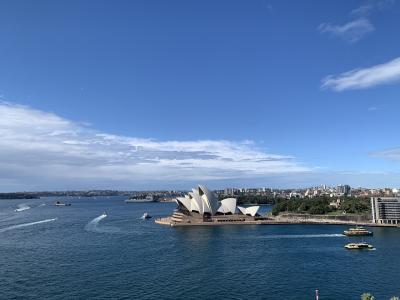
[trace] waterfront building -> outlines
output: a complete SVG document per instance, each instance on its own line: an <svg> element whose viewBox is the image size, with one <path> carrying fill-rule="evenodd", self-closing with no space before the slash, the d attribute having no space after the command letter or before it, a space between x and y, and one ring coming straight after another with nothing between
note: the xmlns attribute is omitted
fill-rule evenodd
<svg viewBox="0 0 400 300"><path fill-rule="evenodd" d="M371 203L372 219L374 223L385 224L400 224L400 197L371 197Z"/></svg>
<svg viewBox="0 0 400 300"><path fill-rule="evenodd" d="M228 198L218 201L218 197L212 192L202 185L199 185L183 197L176 198L177 208L171 217L157 219L156 223L173 226L202 225L231 224L254 224L264 218L259 216L258 211L260 207L258 206L244 207L236 206L237 202L237 198Z"/></svg>
<svg viewBox="0 0 400 300"><path fill-rule="evenodd" d="M212 216L220 214L236 214L236 198L228 198L218 201L218 197L212 192L202 185L198 185L197 188L192 189L192 192L190 192L183 197L178 197L176 200L179 210L191 213L193 214L208 215ZM253 206L251 210L244 210L247 212L245 214L250 211L255 213L252 213L253 217L257 212L260 206ZM243 211L239 209L240 213Z"/></svg>

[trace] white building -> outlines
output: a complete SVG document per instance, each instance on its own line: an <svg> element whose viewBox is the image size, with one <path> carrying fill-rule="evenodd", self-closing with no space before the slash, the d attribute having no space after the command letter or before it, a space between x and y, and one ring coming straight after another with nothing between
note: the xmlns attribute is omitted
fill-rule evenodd
<svg viewBox="0 0 400 300"><path fill-rule="evenodd" d="M220 214L235 214L238 207L238 214L256 216L260 206L254 206L245 208L236 206L237 200L236 198L228 198L218 201L218 197L212 192L202 185L199 185L195 188L184 197L179 197L175 200L180 210L192 213L203 215L210 215L212 216Z"/></svg>
<svg viewBox="0 0 400 300"><path fill-rule="evenodd" d="M372 219L374 223L387 224L400 224L400 197L372 197L371 200L372 215Z"/></svg>

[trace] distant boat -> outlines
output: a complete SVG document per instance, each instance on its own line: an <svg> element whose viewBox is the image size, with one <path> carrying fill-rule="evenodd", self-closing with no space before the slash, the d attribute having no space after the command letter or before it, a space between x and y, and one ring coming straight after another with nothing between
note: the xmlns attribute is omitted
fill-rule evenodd
<svg viewBox="0 0 400 300"><path fill-rule="evenodd" d="M149 219L153 217L151 216L150 216L146 211L141 218L143 220Z"/></svg>
<svg viewBox="0 0 400 300"><path fill-rule="evenodd" d="M69 203L63 203L59 201L57 201L53 204L56 206L60 206L58 207L65 206L71 206L71 204Z"/></svg>
<svg viewBox="0 0 400 300"><path fill-rule="evenodd" d="M130 199L125 200L125 203L138 203L153 202L157 202L157 200L152 196L151 195L144 197L140 196L140 197L135 196L128 198Z"/></svg>
<svg viewBox="0 0 400 300"><path fill-rule="evenodd" d="M108 216L108 214L104 211L102 215L99 216L103 218L104 218Z"/></svg>
<svg viewBox="0 0 400 300"><path fill-rule="evenodd" d="M373 234L373 232L367 230L363 227L360 227L358 226L354 228L349 228L349 230L345 230L344 233L344 235L349 236L372 236Z"/></svg>
<svg viewBox="0 0 400 300"><path fill-rule="evenodd" d="M27 210L31 209L30 208L29 206L21 206L14 210L15 212L19 212Z"/></svg>
<svg viewBox="0 0 400 300"><path fill-rule="evenodd" d="M359 250L366 249L370 250L375 248L371 245L364 242L360 242L362 243L350 243L345 245L344 247L349 250Z"/></svg>

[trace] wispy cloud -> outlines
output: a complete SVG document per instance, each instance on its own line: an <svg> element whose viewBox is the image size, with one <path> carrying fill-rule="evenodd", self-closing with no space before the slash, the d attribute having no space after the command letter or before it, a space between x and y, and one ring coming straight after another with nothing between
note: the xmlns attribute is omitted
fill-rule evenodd
<svg viewBox="0 0 400 300"><path fill-rule="evenodd" d="M369 15L375 7L375 5L373 2L369 2L369 3L364 4L357 8L351 11L351 15L357 16L360 17L365 17Z"/></svg>
<svg viewBox="0 0 400 300"><path fill-rule="evenodd" d="M344 73L337 75L329 75L323 79L321 87L337 91L341 91L355 89L364 89L372 87L379 85L393 83L400 81L400 57L399 57L388 62L371 67L362 69L354 69Z"/></svg>
<svg viewBox="0 0 400 300"><path fill-rule="evenodd" d="M324 23L320 24L318 28L321 33L328 33L333 35L344 39L350 42L356 42L362 38L365 34L372 32L375 28L368 19L364 18L361 18L354 20L342 25L333 25L328 23Z"/></svg>
<svg viewBox="0 0 400 300"><path fill-rule="evenodd" d="M374 10L379 10L381 11L386 9L395 4L396 0L370 0L368 1L367 1L359 7L351 11L352 15L365 17L370 15Z"/></svg>
<svg viewBox="0 0 400 300"><path fill-rule="evenodd" d="M322 33L326 33L343 39L351 43L355 43L361 39L369 33L373 32L375 28L370 19L371 15L374 11L378 10L382 11L394 4L396 0L386 0L374 1L370 0L372 1L367 1L359 7L355 9L350 12L350 19L347 23L340 25L333 25L329 23L323 23L318 26L318 30Z"/></svg>
<svg viewBox="0 0 400 300"><path fill-rule="evenodd" d="M371 156L384 158L386 159L400 161L400 147L395 148L389 149L388 149L371 153Z"/></svg>
<svg viewBox="0 0 400 300"><path fill-rule="evenodd" d="M109 182L103 188L110 187L110 181L120 181L133 188L136 181L190 181L219 180L234 178L254 178L279 174L294 174L311 170L300 163L292 156L267 153L250 141L205 140L183 141L168 141L113 135L97 131L81 123L71 121L54 114L10 103L0 102L0 184L12 181L18 186L33 189L40 187L45 182L53 182L54 187L78 184L89 185L98 182Z"/></svg>

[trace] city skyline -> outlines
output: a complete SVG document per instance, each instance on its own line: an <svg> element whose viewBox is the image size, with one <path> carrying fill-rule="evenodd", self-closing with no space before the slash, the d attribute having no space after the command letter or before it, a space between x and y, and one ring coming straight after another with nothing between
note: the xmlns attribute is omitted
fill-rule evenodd
<svg viewBox="0 0 400 300"><path fill-rule="evenodd" d="M397 139L400 83L400 42L397 38L399 3L395 1L350 1L335 3L268 1L213 1L191 2L177 1L152 3L121 1L116 5L109 2L74 2L55 5L48 1L25 3L23 11L17 1L5 1L0 4L0 35L4 46L1 50L0 97L0 192L79 189L186 189L200 182L214 189L232 186L290 188L305 188L310 186L346 184L371 188L400 186L400 146Z"/></svg>

